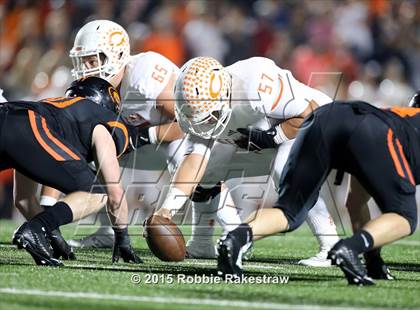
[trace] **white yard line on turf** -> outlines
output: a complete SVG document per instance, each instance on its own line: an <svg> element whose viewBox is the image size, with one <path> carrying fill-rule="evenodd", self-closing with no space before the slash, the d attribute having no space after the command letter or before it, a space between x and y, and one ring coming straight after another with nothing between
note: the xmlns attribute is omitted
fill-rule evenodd
<svg viewBox="0 0 420 310"><path fill-rule="evenodd" d="M414 246L418 246L420 245L420 241L412 240L399 240L401 241L397 241L395 244L403 245Z"/></svg>
<svg viewBox="0 0 420 310"><path fill-rule="evenodd" d="M121 267L115 266L97 265L93 264L68 264L65 266L69 267L82 268L93 268L91 269L98 268L103 269L116 270L120 269L127 270L132 269L133 271L137 271L138 269L137 267L133 267L125 266ZM260 264L253 264L245 263L244 266L250 268L270 270L285 270L286 268L282 266L272 266ZM188 262L190 261L185 261L180 264L180 266L199 266L216 267L216 263L214 262L200 262L196 261Z"/></svg>
<svg viewBox="0 0 420 310"><path fill-rule="evenodd" d="M17 248L17 246L12 244L0 244L0 248Z"/></svg>
<svg viewBox="0 0 420 310"><path fill-rule="evenodd" d="M238 308L276 309L288 309L292 310L297 309L307 310L326 309L352 310L363 309L359 307L355 308L351 307L342 307L301 304L286 304L278 303L256 302L243 301L225 300L198 299L192 298L162 297L144 296L115 295L95 293L77 292L53 291L47 291L32 289L4 288L0 288L0 294L26 295L33 296L49 297L72 298L77 299L81 298L102 300L123 301L140 302L164 304L200 305L211 306L216 306Z"/></svg>

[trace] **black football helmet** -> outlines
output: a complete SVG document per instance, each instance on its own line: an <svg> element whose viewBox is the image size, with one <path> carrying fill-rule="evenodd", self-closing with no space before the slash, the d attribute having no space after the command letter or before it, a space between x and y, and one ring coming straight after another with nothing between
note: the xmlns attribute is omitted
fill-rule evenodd
<svg viewBox="0 0 420 310"><path fill-rule="evenodd" d="M98 77L90 76L73 81L70 86L65 93L66 97L83 97L88 99L116 113L120 112L121 101L120 96L118 92L110 83L105 80Z"/></svg>
<svg viewBox="0 0 420 310"><path fill-rule="evenodd" d="M420 108L420 90L418 91L417 91L411 99L409 103L410 108L411 107Z"/></svg>

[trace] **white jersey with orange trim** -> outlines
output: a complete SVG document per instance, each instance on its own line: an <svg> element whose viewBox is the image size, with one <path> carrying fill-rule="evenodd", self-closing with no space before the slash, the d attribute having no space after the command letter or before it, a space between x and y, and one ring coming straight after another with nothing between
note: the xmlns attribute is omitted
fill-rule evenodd
<svg viewBox="0 0 420 310"><path fill-rule="evenodd" d="M133 125L142 126L155 126L173 121L159 111L156 105L158 97L162 98L162 92L169 82L172 75L178 76L180 72L179 68L164 56L154 52L146 52L131 56L126 67L120 90L124 117L134 114L139 116L138 121ZM148 211L150 206L154 207L160 196L161 189L170 181L166 170L173 171L184 154L182 140L180 139L160 145L147 145L140 150L142 156L137 156L136 152L132 152L121 161L122 173L122 181L127 191L127 197L130 207ZM141 201L138 197L142 197Z"/></svg>
<svg viewBox="0 0 420 310"><path fill-rule="evenodd" d="M234 144L234 140L238 139L242 135L237 132L237 128L243 128L249 126L260 128L265 130L276 124L288 119L299 116L307 107L310 101L314 101L320 106L332 102L331 98L320 91L310 87L296 80L290 71L279 68L273 61L267 58L259 57L255 57L236 62L232 65L225 68L232 75L232 112L231 117L225 129L217 138L217 142L224 143ZM192 153L203 154L206 149L203 145L209 145L209 141L196 137L189 137L193 144L202 144L192 148Z"/></svg>
<svg viewBox="0 0 420 310"><path fill-rule="evenodd" d="M156 101L174 73L177 77L180 72L178 67L165 57L155 52L146 52L131 56L126 66L124 76L121 85L120 92L123 104L123 111L124 115L129 115L135 113L140 116L139 125L143 123L153 125L157 125L171 121L156 108Z"/></svg>

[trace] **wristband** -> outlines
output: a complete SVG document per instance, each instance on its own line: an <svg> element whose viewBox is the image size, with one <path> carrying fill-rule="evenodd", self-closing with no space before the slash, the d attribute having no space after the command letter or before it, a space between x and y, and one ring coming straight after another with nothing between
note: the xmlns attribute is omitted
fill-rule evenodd
<svg viewBox="0 0 420 310"><path fill-rule="evenodd" d="M149 141L152 144L156 144L158 142L157 131L157 126L153 126L148 129Z"/></svg>
<svg viewBox="0 0 420 310"><path fill-rule="evenodd" d="M282 125L278 125L277 127L276 125L276 135L274 137L274 142L279 145L282 143L290 140L285 134L281 126Z"/></svg>
<svg viewBox="0 0 420 310"><path fill-rule="evenodd" d="M163 203L161 208L164 208L170 211L171 215L173 215L180 209L181 209L189 197L181 190L177 188L172 186L169 190L164 202Z"/></svg>

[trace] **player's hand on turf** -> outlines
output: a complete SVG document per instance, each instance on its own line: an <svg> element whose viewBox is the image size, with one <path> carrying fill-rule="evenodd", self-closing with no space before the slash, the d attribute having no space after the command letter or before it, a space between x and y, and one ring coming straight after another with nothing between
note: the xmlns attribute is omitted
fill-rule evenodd
<svg viewBox="0 0 420 310"><path fill-rule="evenodd" d="M142 263L143 262L140 258L135 252L131 245L130 240L128 233L128 228L119 229L121 228L114 228L115 237L113 249L112 260L113 264L117 262L122 258L124 262Z"/></svg>
<svg viewBox="0 0 420 310"><path fill-rule="evenodd" d="M276 142L277 131L275 126L267 130L263 130L251 127L245 128L238 128L237 131L242 134L242 137L234 141L240 148L247 149L251 151L257 151L268 148L275 148L279 143Z"/></svg>
<svg viewBox="0 0 420 310"><path fill-rule="evenodd" d="M138 264L143 262L140 258L135 252L131 245L125 246L119 246L115 244L114 245L112 258L112 262L114 263L118 262L120 258L122 258L124 262L128 263L131 262Z"/></svg>

